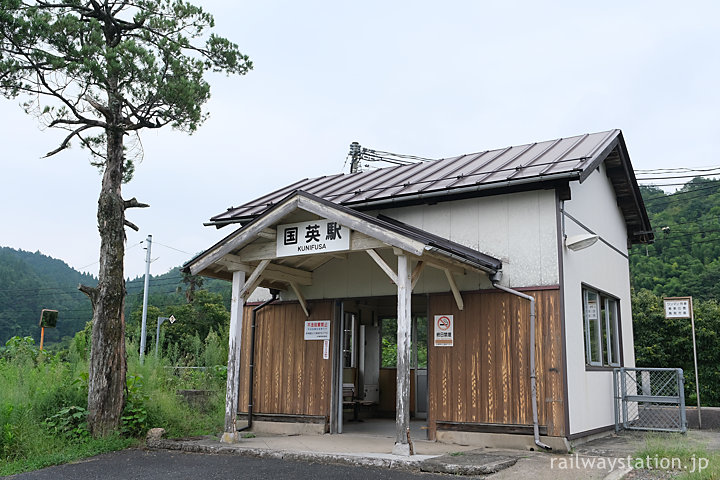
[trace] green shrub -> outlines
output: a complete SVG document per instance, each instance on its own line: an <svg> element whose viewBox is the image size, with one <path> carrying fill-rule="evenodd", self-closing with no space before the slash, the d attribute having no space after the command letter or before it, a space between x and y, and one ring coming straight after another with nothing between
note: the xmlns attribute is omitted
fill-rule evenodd
<svg viewBox="0 0 720 480"><path fill-rule="evenodd" d="M87 425L87 417L88 413L86 408L72 405L74 406L65 407L53 416L47 418L43 423L53 434L63 436L66 438L76 440L89 437L89 431Z"/></svg>
<svg viewBox="0 0 720 480"><path fill-rule="evenodd" d="M145 405L147 401L148 397L143 391L143 376L139 374L132 374L127 376L126 385L127 383L127 401L122 416L122 431L124 435L135 437L143 435L147 429L148 414Z"/></svg>

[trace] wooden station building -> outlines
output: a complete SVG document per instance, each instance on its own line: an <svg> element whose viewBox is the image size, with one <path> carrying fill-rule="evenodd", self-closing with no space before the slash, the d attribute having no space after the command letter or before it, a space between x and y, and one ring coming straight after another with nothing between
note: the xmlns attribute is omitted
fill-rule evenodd
<svg viewBox="0 0 720 480"><path fill-rule="evenodd" d="M224 441L235 441L246 418L254 429L340 434L354 407L363 414L395 416L395 453L408 454L409 417L426 419L428 439L483 445L527 445L566 450L572 442L611 430L614 425L612 367L634 365L628 250L632 244L653 242L653 235L621 131L602 132L369 171L305 179L211 218L210 225L240 227L185 265L190 273L233 281ZM247 305L247 297L260 285L280 292L269 304Z"/></svg>

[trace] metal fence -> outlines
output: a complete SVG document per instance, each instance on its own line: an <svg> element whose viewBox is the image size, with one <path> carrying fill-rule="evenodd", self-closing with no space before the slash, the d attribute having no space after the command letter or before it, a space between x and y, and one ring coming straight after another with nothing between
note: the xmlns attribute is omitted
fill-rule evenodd
<svg viewBox="0 0 720 480"><path fill-rule="evenodd" d="M685 433L687 429L685 407L683 370L679 368L616 368L613 372L615 404L615 430L626 429L681 432Z"/></svg>

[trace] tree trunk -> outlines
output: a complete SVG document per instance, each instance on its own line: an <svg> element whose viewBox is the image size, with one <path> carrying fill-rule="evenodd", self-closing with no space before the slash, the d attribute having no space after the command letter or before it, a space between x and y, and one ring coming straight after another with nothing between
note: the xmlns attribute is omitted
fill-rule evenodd
<svg viewBox="0 0 720 480"><path fill-rule="evenodd" d="M107 128L107 157L98 204L97 220L101 239L99 280L93 304L94 308L91 357L89 370L88 423L91 434L95 437L105 436L117 430L120 425L122 412L125 405L126 378L125 323L124 315L125 289L123 260L125 236L124 227L124 204L121 194L124 161L123 134L122 130ZM120 104L109 95L110 111L119 118Z"/></svg>

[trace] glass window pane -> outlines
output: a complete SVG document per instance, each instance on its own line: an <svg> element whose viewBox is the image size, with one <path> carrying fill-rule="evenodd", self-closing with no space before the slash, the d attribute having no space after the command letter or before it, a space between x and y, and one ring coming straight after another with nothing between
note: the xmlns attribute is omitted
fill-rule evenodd
<svg viewBox="0 0 720 480"><path fill-rule="evenodd" d="M585 290L584 301L584 316L586 331L586 355L589 355L589 363L595 365L602 364L601 330L600 323L600 313L599 297L597 293L589 290Z"/></svg>
<svg viewBox="0 0 720 480"><path fill-rule="evenodd" d="M423 316L421 317L417 317L417 366L420 368L427 368L427 350L428 346L427 329L427 318Z"/></svg>
<svg viewBox="0 0 720 480"><path fill-rule="evenodd" d="M381 367L396 367L397 361L397 320L393 318L386 318L381 320L381 346L382 350L381 357Z"/></svg>
<svg viewBox="0 0 720 480"><path fill-rule="evenodd" d="M605 352L608 352L608 344L609 336L607 320L607 303L608 299L604 297L601 297L600 305L601 307L601 313L599 319L601 331L600 341L600 345ZM609 364L609 360L606 355L602 355L600 360L605 365Z"/></svg>
<svg viewBox="0 0 720 480"><path fill-rule="evenodd" d="M607 299L607 321L609 333L609 351L608 360L611 365L620 365L619 340L619 330L617 310L617 301L613 299Z"/></svg>
<svg viewBox="0 0 720 480"><path fill-rule="evenodd" d="M355 328L355 314L351 313L346 313L345 316L343 338L343 367L348 368L355 368L354 330Z"/></svg>

